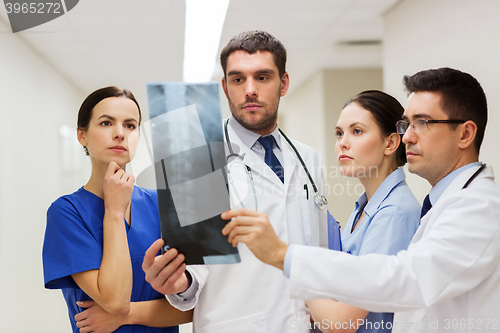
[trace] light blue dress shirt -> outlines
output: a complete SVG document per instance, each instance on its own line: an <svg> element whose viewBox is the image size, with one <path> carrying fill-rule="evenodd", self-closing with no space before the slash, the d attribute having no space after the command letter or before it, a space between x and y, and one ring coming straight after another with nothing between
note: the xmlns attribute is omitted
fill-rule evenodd
<svg viewBox="0 0 500 333"><path fill-rule="evenodd" d="M343 251L356 255L361 255L371 253L394 255L398 252L407 248L419 225L421 206L406 183L403 168L398 168L385 179L368 202L365 192L358 199L342 234L342 245ZM391 332L393 313L378 313L370 312L357 332ZM288 250L286 255L284 269L286 277L290 276L292 244ZM365 216L359 223L356 229L352 231L353 226L364 208Z"/></svg>
<svg viewBox="0 0 500 333"><path fill-rule="evenodd" d="M450 173L444 177L430 190L429 194L429 198L432 205L436 203L441 195L452 182L456 177L466 170L472 167L478 167L483 164L480 162L475 162L468 164L457 169Z"/></svg>
<svg viewBox="0 0 500 333"><path fill-rule="evenodd" d="M355 203L355 207L342 233L342 243L343 251L356 255L375 253L392 255L407 248L419 224L421 206L406 183L403 168L398 168L385 179L367 203L366 192L362 194ZM361 213L364 206L365 216L358 224L357 228L352 232L355 220Z"/></svg>
<svg viewBox="0 0 500 333"><path fill-rule="evenodd" d="M242 126L232 115L229 119L229 124L231 127L239 137L243 143L259 156L264 162L265 159L265 150L261 143L257 141L261 136L261 135L251 131ZM281 141L279 133L278 123L275 128L269 135L272 135L275 139L276 144L273 148L273 151L276 156L281 164L283 166L283 157L281 146Z"/></svg>
<svg viewBox="0 0 500 333"><path fill-rule="evenodd" d="M371 253L394 255L398 252L407 248L419 225L421 206L406 183L403 169L399 168L389 175L382 183L368 202L366 193L362 194L355 203L355 208L348 221L342 234L342 243L343 251L356 255L361 255ZM364 323L356 332L392 332L393 313L378 313L370 312L367 316ZM353 232L352 229L362 211L364 206L365 216L358 224L357 228Z"/></svg>

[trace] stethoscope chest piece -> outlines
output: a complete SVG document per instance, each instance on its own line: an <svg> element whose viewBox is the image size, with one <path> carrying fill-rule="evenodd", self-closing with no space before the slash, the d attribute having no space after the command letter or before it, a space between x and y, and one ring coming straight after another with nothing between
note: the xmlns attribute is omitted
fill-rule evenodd
<svg viewBox="0 0 500 333"><path fill-rule="evenodd" d="M315 204L316 204L319 209L323 211L328 204L328 201L325 196L321 195L317 192L314 197Z"/></svg>

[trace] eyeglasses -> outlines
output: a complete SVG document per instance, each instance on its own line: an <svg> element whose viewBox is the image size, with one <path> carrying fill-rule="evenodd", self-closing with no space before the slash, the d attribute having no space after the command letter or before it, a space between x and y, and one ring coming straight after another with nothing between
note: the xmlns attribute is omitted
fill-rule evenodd
<svg viewBox="0 0 500 333"><path fill-rule="evenodd" d="M399 134L405 134L407 130L410 125L413 132L416 133L426 131L428 123L454 123L458 124L467 122L464 120L451 119L445 120L430 120L423 118L418 118L411 121L411 122L403 120L398 121L395 126L396 126L396 132Z"/></svg>

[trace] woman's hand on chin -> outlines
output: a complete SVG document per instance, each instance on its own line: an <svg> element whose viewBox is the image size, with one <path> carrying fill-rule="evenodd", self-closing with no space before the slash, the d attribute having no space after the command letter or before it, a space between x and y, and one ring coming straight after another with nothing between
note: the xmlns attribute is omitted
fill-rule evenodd
<svg viewBox="0 0 500 333"><path fill-rule="evenodd" d="M105 175L103 186L105 206L106 213L125 215L125 213L132 197L133 187L135 180L134 176L127 173L115 162L110 162Z"/></svg>

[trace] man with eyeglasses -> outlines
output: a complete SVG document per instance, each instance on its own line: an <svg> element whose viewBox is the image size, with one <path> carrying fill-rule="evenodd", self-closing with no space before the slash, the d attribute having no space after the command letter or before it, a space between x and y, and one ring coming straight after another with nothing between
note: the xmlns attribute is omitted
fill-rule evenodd
<svg viewBox="0 0 500 333"><path fill-rule="evenodd" d="M487 121L487 107L486 98L480 84L469 74L448 68L421 71L403 79L409 96L403 119L396 124L397 133L403 134L403 142L406 146L409 171L426 179L433 187L424 201L421 224L407 250L401 251L395 256L372 254L361 256L350 256L346 253L298 245L289 246L276 239L265 214L244 210L226 212L222 217L226 219L234 218L223 230L230 240L244 242L260 260L283 270L291 284L291 296L303 299L330 298L374 312L395 312L393 332L500 332L500 189L495 183L492 169L479 162L478 156ZM245 235L234 227L245 225Z"/></svg>

